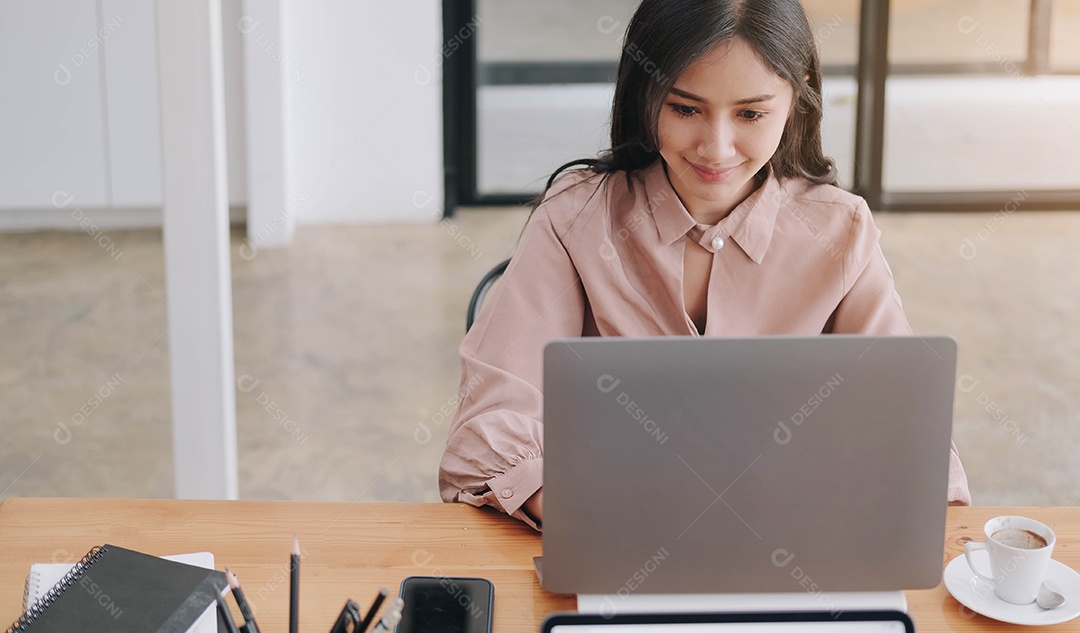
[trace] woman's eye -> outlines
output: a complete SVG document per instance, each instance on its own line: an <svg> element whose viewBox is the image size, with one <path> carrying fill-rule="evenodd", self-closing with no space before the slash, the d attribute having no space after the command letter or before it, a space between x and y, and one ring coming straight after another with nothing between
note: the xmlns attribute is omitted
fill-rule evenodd
<svg viewBox="0 0 1080 633"><path fill-rule="evenodd" d="M739 112L738 116L742 118L748 122L755 122L759 120L765 116L765 112L749 110L744 110Z"/></svg>
<svg viewBox="0 0 1080 633"><path fill-rule="evenodd" d="M697 108L690 106L678 104L670 104L673 111L677 114L682 117L689 117L697 113Z"/></svg>

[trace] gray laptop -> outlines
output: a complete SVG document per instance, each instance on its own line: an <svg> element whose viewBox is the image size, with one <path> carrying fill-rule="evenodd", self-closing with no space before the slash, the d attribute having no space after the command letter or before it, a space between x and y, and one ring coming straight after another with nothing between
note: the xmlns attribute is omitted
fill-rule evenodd
<svg viewBox="0 0 1080 633"><path fill-rule="evenodd" d="M810 337L701 338L695 337L569 339L548 344L544 356L544 464L543 587L557 593L609 594L891 591L935 587L941 578L956 357L956 341L945 337L882 337L831 335Z"/></svg>

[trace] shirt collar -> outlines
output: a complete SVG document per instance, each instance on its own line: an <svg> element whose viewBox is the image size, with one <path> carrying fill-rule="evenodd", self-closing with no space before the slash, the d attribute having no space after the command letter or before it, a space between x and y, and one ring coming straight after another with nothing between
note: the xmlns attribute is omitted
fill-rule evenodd
<svg viewBox="0 0 1080 633"><path fill-rule="evenodd" d="M668 246L686 234L708 250L715 252L712 243L716 237L733 240L755 263L760 264L770 244L776 219L783 195L782 187L769 166L765 167L767 174L765 183L715 225L699 225L689 213L672 187L664 168L663 160L659 159L644 169L643 176L645 186L646 206L652 214L662 242Z"/></svg>

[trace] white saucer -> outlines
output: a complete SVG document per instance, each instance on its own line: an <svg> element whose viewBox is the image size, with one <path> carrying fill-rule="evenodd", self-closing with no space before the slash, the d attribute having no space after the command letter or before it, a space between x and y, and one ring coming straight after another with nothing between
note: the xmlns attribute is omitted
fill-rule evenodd
<svg viewBox="0 0 1080 633"><path fill-rule="evenodd" d="M1056 609L1044 610L1036 604L1016 605L1006 602L997 597L989 583L977 577L971 570L964 555L962 554L951 560L944 570L944 584L954 598L969 609L990 618L1009 623L1025 625L1051 625L1068 621L1080 615L1080 574L1058 561L1051 559L1046 575L1045 584L1065 597L1065 603ZM976 564L980 571L989 575L988 553L984 550L972 553Z"/></svg>

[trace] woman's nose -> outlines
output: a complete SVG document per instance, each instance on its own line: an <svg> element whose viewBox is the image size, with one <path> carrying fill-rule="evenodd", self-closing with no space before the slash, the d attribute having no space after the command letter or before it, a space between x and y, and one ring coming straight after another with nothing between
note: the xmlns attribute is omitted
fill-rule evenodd
<svg viewBox="0 0 1080 633"><path fill-rule="evenodd" d="M705 161L709 162L711 166L719 166L735 155L734 141L735 131L731 126L720 121L705 121L702 125L697 151L698 156Z"/></svg>

